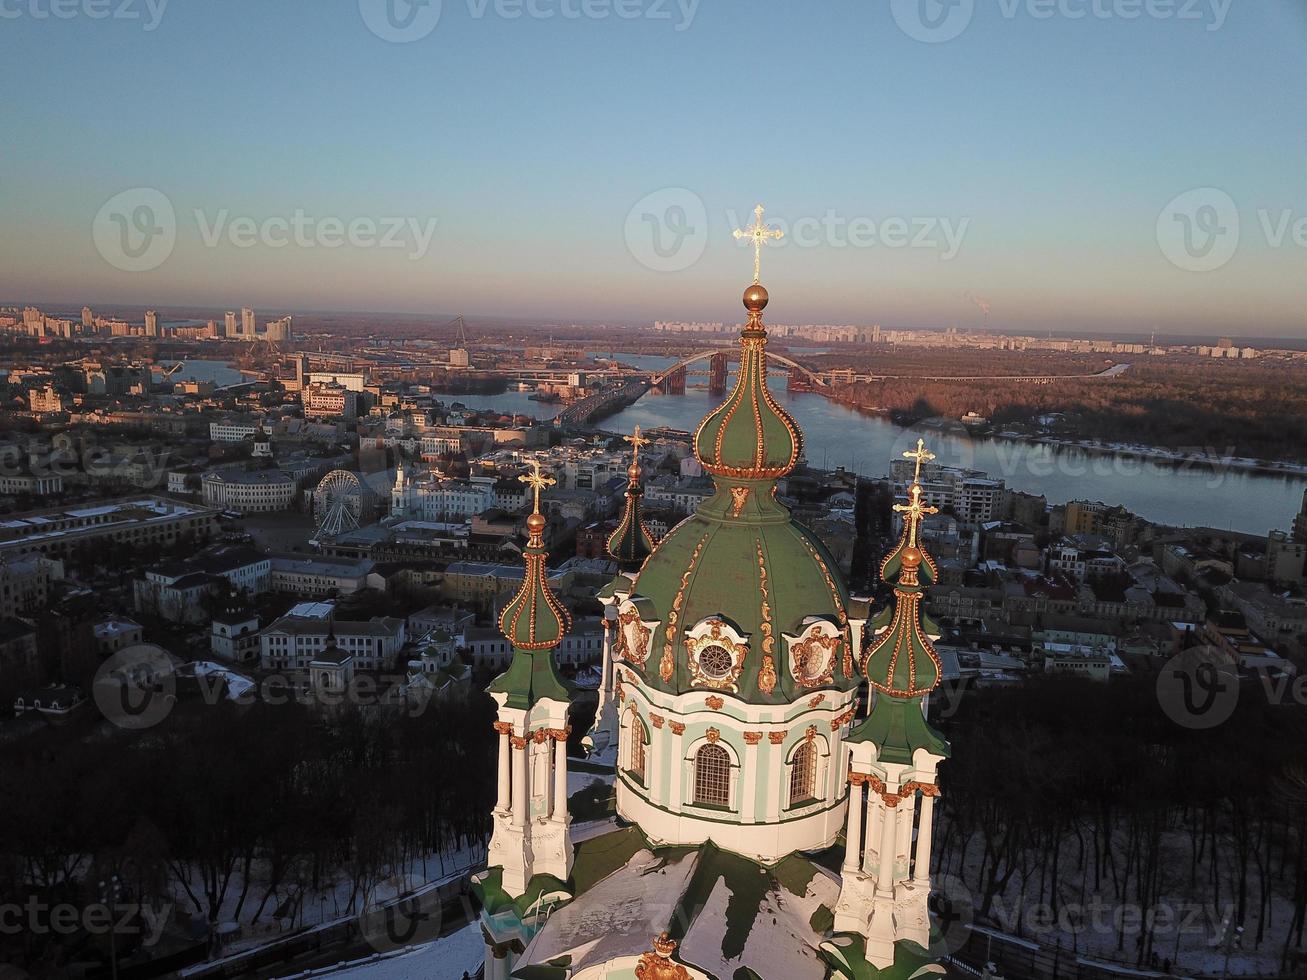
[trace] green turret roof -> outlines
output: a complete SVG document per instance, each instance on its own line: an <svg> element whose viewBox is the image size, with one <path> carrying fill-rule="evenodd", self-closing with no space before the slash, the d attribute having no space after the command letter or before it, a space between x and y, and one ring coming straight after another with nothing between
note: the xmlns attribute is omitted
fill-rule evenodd
<svg viewBox="0 0 1307 980"><path fill-rule="evenodd" d="M745 304L750 314L741 335L740 367L734 389L726 401L701 421L694 438L694 451L706 471L715 475L755 479L780 477L793 468L802 452L801 430L787 412L776 403L767 387L766 347L768 339L760 317L767 302L767 291L756 283L745 294Z"/></svg>
<svg viewBox="0 0 1307 980"><path fill-rule="evenodd" d="M570 699L570 686L559 676L551 651L560 644L571 627L571 615L548 587L546 564L547 552L543 544L544 517L539 513L538 486L535 511L528 519L528 545L524 552L526 573L521 587L511 602L506 605L499 618L499 629L515 649L509 669L491 684L488 691L508 695L508 706L526 708L543 699L566 701Z"/></svg>
<svg viewBox="0 0 1307 980"><path fill-rule="evenodd" d="M626 492L626 501L621 521L606 543L608 552L626 570L637 570L653 551L655 544L653 537L643 520L640 508L643 492L639 454L640 446L648 442L640 435L640 427L636 425L633 437L626 437L634 446L632 465L628 468L628 486Z"/></svg>
<svg viewBox="0 0 1307 980"><path fill-rule="evenodd" d="M936 565L920 545L920 526L924 516L938 511L924 504L920 476L920 462L931 457L919 441L917 452L904 454L918 460L918 468L908 492L908 504L895 506L896 511L904 514L904 529L900 540L881 565L881 577L894 587L895 603L891 619L887 608L876 615L868 626L874 637L862 667L876 696L869 715L850 733L849 741L875 743L882 760L909 763L917 748L925 748L937 756L949 756L947 741L926 722L921 700L940 684L941 664L930 637L935 628L925 616L921 605L927 586L936 580Z"/></svg>

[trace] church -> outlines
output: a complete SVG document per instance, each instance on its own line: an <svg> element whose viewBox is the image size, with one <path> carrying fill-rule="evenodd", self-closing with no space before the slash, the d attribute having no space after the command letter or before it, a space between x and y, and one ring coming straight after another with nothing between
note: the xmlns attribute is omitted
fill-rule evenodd
<svg viewBox="0 0 1307 980"><path fill-rule="evenodd" d="M656 543L641 517L640 433L635 432L624 514L607 547L623 571L598 595L605 609L603 674L596 722L585 741L592 759L614 766L617 821L580 834L568 814L568 720L573 691L558 671L553 652L570 628L569 614L547 585L540 496L552 482L537 472L523 478L535 491L523 585L498 622L514 651L510 667L488 688L497 706L498 786L487 869L473 880L482 908L486 980L815 980L913 977L945 971L933 953L929 910L932 820L948 743L926 720L925 699L940 681L940 664L921 602L938 569L919 543L920 522L930 512L919 481L925 446L905 455L917 464L906 502L895 505L904 520L901 538L879 567L894 600L880 611L852 598L825 546L777 501L777 485L802 459L802 432L767 390L766 289L757 274L761 243L770 236L759 209L750 236L755 249L755 281L745 290L737 381L723 403L704 418L693 435L693 451L716 490L696 511Z"/></svg>

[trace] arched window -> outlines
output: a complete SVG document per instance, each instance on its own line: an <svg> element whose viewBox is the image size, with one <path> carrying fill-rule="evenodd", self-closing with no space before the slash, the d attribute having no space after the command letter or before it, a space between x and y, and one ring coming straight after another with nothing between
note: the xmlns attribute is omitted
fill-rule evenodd
<svg viewBox="0 0 1307 980"><path fill-rule="evenodd" d="M695 758L694 802L698 804L723 807L730 807L730 788L731 762L729 754L721 745L707 744L700 749Z"/></svg>
<svg viewBox="0 0 1307 980"><path fill-rule="evenodd" d="M815 742L807 742L799 747L795 753L791 764L789 797L791 807L814 801L816 797L816 768L817 754Z"/></svg>
<svg viewBox="0 0 1307 980"><path fill-rule="evenodd" d="M633 717L631 727L631 744L628 770L631 776L643 784L646 782L647 756L647 745L648 737L645 732L644 727L638 719Z"/></svg>

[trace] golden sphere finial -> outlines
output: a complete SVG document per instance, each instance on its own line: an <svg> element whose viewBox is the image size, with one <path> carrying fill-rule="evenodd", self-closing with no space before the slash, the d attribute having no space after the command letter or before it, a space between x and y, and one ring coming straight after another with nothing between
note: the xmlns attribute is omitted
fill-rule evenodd
<svg viewBox="0 0 1307 980"><path fill-rule="evenodd" d="M761 284L756 283L749 286L745 291L743 297L744 306L751 313L761 313L768 303L769 299L768 292Z"/></svg>
<svg viewBox="0 0 1307 980"><path fill-rule="evenodd" d="M532 534L538 534L542 532L546 524L546 518L541 514L537 512L530 515L527 519L527 527Z"/></svg>

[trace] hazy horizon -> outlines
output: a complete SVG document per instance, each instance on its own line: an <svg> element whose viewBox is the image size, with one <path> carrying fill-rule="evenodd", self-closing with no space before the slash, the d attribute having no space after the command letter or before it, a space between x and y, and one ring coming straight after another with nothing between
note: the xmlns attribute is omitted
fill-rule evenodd
<svg viewBox="0 0 1307 980"><path fill-rule="evenodd" d="M85 0L66 18L38 15L45 0L6 9L1 76L10 92L0 211L5 292L34 296L98 297L100 303L398 312L450 307L506 318L606 321L737 320L752 257L732 236L762 200L768 224L788 233L763 256L773 321L979 328L981 298L992 304L990 327L1011 331L1307 337L1307 176L1302 101L1307 14L1297 0L1231 5L1228 0L915 0L808 7L734 0L594 0L584 16L574 0L354 1L325 8L305 0L188 5L128 0L136 18L96 17Z"/></svg>

